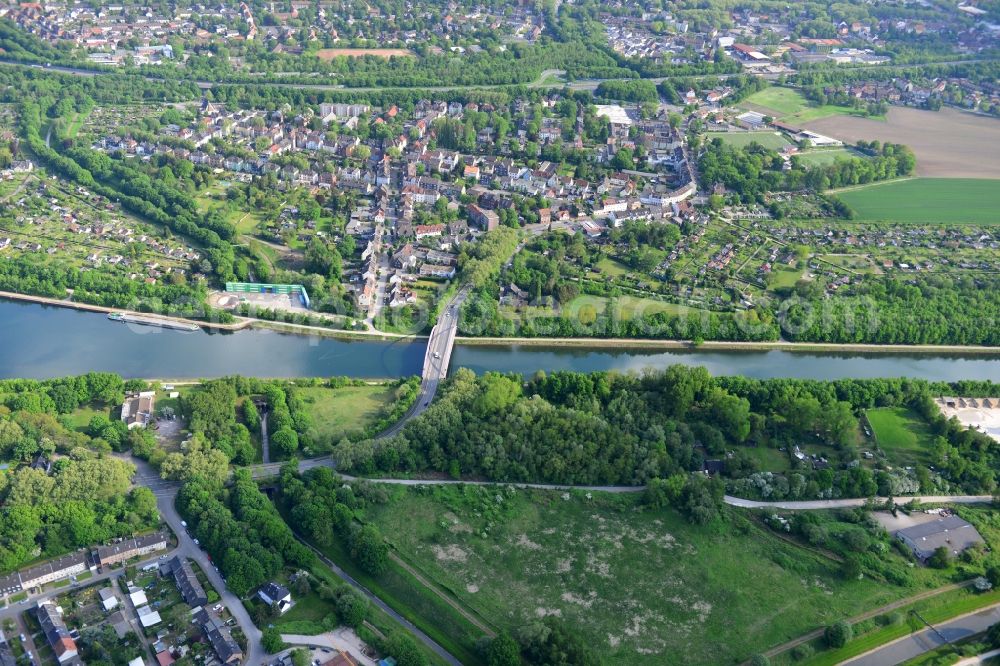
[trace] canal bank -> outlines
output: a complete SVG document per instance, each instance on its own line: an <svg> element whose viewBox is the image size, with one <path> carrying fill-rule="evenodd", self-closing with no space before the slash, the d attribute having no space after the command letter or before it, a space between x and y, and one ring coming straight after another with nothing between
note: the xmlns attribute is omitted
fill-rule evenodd
<svg viewBox="0 0 1000 666"><path fill-rule="evenodd" d="M369 379L384 379L416 375L421 372L426 342L412 337L380 339L372 335L351 338L327 337L316 332L294 334L255 326L243 330L201 329L191 332L113 322L101 313L20 301L0 300L0 377L44 378L80 374L90 371L111 371L127 377L171 377L179 380L234 375L289 378L341 375ZM490 370L530 375L539 370L610 371L628 372L663 368L673 364L702 365L715 375L740 374L757 378L786 377L823 379L907 376L931 380L996 379L1000 376L1000 349L990 355L973 351L837 351L772 348L702 345L696 349L683 343L662 341L576 340L553 344L546 340L515 341L493 340L484 343L456 345L450 368L467 367L481 373Z"/></svg>

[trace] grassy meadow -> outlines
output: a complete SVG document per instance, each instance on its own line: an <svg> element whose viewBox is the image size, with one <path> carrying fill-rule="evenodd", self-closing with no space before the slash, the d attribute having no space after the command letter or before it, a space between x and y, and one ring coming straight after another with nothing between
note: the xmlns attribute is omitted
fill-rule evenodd
<svg viewBox="0 0 1000 666"><path fill-rule="evenodd" d="M933 436L927 424L911 409L903 407L888 407L867 410L866 415L879 446L886 454L893 465L908 465L927 462L933 441Z"/></svg>
<svg viewBox="0 0 1000 666"><path fill-rule="evenodd" d="M820 626L914 593L867 579L846 581L839 575L839 562L787 542L733 510L726 525L695 527L673 510L641 511L637 496L550 492L465 486L387 489L391 497L385 504L369 505L362 518L377 525L401 559L470 612L497 627L511 630L548 616L557 616L587 640L604 664L736 664L756 653Z"/></svg>

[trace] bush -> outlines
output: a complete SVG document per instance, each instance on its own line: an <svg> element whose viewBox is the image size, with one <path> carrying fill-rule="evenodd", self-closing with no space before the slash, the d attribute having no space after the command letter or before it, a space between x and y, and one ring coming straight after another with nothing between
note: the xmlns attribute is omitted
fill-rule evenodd
<svg viewBox="0 0 1000 666"><path fill-rule="evenodd" d="M847 622L843 620L827 627L824 636L828 645L833 648L839 648L845 646L853 637L853 631L851 625Z"/></svg>
<svg viewBox="0 0 1000 666"><path fill-rule="evenodd" d="M796 661L803 661L811 657L815 651L809 643L803 643L792 650L792 658Z"/></svg>
<svg viewBox="0 0 1000 666"><path fill-rule="evenodd" d="M262 635L262 645L269 654L276 654L285 649L286 645L281 637L280 631L274 627L268 627L263 630Z"/></svg>

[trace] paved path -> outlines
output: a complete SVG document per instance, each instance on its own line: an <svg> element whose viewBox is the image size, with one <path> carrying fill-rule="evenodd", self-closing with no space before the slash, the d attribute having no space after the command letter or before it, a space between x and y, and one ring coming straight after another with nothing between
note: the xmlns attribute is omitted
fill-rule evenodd
<svg viewBox="0 0 1000 666"><path fill-rule="evenodd" d="M855 507L864 506L869 502L869 498L851 498L824 500L786 501L769 502L763 501L747 500L726 495L725 502L730 505L743 508L773 508L787 510L818 510ZM990 495L965 495L931 496L902 496L893 498L897 504L904 504L913 501L923 504L963 504L990 503L994 498ZM889 498L876 497L871 499L877 504L886 502Z"/></svg>
<svg viewBox="0 0 1000 666"><path fill-rule="evenodd" d="M262 460L264 464L270 463L269 436L267 425L268 417L268 413L266 412L260 416L262 451Z"/></svg>
<svg viewBox="0 0 1000 666"><path fill-rule="evenodd" d="M934 630L927 629L904 637L849 660L842 662L841 666L890 666L901 663L948 643L963 639L986 630L991 626L1000 621L1000 602L984 609L935 625Z"/></svg>

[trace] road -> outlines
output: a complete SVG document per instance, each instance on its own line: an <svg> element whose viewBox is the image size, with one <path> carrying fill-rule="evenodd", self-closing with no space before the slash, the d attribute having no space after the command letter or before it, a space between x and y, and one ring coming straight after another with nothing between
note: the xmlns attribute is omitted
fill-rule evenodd
<svg viewBox="0 0 1000 666"><path fill-rule="evenodd" d="M932 629L927 629L904 637L849 660L842 662L841 666L890 666L901 663L948 643L963 639L986 630L992 625L1000 621L1000 603L992 606L939 624Z"/></svg>
<svg viewBox="0 0 1000 666"><path fill-rule="evenodd" d="M192 560L198 564L214 588L219 592L221 600L236 620L247 640L247 648L244 663L253 666L264 664L267 653L261 642L261 631L256 627L241 600L227 588L221 576L208 558L207 553L195 545L175 507L175 501L180 486L176 482L166 481L160 478L158 473L145 461L133 458L131 462L138 468L133 483L150 488L156 497L158 510L162 518L177 536L179 546L174 553Z"/></svg>
<svg viewBox="0 0 1000 666"><path fill-rule="evenodd" d="M786 510L820 510L842 508L849 508L863 506L869 502L869 498L851 498L826 500L784 501L771 502L748 500L727 495L724 500L728 505L744 508L772 508ZM942 496L933 496L895 497L897 504L913 501L923 504L963 504L992 503L993 497L989 495L954 495ZM872 501L877 504L886 502L888 498L875 497Z"/></svg>
<svg viewBox="0 0 1000 666"><path fill-rule="evenodd" d="M398 433L408 421L419 415L429 407L441 382L446 378L456 336L459 309L472 289L468 286L463 286L442 309L438 319L429 336L423 364L421 384L416 400L411 408L402 419L379 435L379 437L390 437Z"/></svg>

